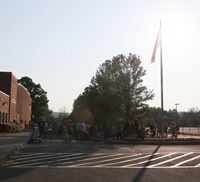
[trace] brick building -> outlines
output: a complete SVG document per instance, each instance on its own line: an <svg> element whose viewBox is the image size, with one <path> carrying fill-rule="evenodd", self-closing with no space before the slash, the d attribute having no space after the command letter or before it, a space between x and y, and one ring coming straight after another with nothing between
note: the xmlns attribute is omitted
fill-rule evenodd
<svg viewBox="0 0 200 182"><path fill-rule="evenodd" d="M9 95L5 94L4 92L0 91L0 123L6 123L8 122L9 110Z"/></svg>
<svg viewBox="0 0 200 182"><path fill-rule="evenodd" d="M17 82L17 78L11 73L13 72L0 72L0 120L1 118L0 123L7 123L14 122L18 123L20 128L24 128L25 122L26 120L27 124L29 124L31 113L31 100L30 95L26 89L18 84ZM19 88L19 92L18 94L18 90Z"/></svg>
<svg viewBox="0 0 200 182"><path fill-rule="evenodd" d="M17 118L19 122L19 126L20 128L24 128L26 124L30 121L31 113L31 99L30 95L28 91L25 87L20 84L18 84L17 87Z"/></svg>

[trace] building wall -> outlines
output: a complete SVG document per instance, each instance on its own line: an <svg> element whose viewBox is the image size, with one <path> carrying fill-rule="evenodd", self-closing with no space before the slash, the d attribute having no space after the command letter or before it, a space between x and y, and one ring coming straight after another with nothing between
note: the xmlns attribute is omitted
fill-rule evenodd
<svg viewBox="0 0 200 182"><path fill-rule="evenodd" d="M9 95L6 94L0 91L0 124L4 123L8 123L9 119L8 121L9 111Z"/></svg>
<svg viewBox="0 0 200 182"><path fill-rule="evenodd" d="M0 72L0 123L5 123L16 122L18 123L20 128L24 128L25 124L29 124L31 117L31 98L29 93L27 89L21 85L18 85L17 80L17 78L11 73L13 72Z"/></svg>
<svg viewBox="0 0 200 182"><path fill-rule="evenodd" d="M16 109L17 105L17 80L15 76L11 73L12 74L11 77L11 83L10 98L10 121L17 121Z"/></svg>
<svg viewBox="0 0 200 182"><path fill-rule="evenodd" d="M9 99L9 108L8 121L16 121L16 107L17 91L17 81L16 77L11 73L13 72L0 72L0 90L6 94L10 96Z"/></svg>
<svg viewBox="0 0 200 182"><path fill-rule="evenodd" d="M19 127L22 129L26 128L25 127L25 125L29 125L29 123L31 119L31 99L30 95L28 91L25 87L20 84L18 84L17 87L17 114L19 123Z"/></svg>
<svg viewBox="0 0 200 182"><path fill-rule="evenodd" d="M12 73L10 72L0 72L0 91L1 91L7 94L8 95L10 95L11 87L11 77Z"/></svg>

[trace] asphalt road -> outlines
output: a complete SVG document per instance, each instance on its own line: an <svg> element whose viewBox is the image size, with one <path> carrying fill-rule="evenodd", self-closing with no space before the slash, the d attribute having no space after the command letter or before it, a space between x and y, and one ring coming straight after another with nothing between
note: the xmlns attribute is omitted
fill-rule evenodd
<svg viewBox="0 0 200 182"><path fill-rule="evenodd" d="M56 141L46 140L39 144L32 144L28 145L18 152L3 164L0 168L0 182L28 181L30 182L34 181L53 182L57 181L82 182L103 182L113 182L128 182L149 181L153 182L157 181L190 182L195 182L199 181L200 167L200 145L160 145L140 145L110 144L99 142L74 142L68 143L61 141Z"/></svg>
<svg viewBox="0 0 200 182"><path fill-rule="evenodd" d="M3 147L8 147L12 145L15 145L24 143L24 141L26 141L30 139L30 132L20 132L18 133L0 133L0 149L5 148Z"/></svg>

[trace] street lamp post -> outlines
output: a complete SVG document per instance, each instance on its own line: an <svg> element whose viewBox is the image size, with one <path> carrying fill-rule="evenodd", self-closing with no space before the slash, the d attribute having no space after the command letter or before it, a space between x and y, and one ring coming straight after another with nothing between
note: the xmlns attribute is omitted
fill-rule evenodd
<svg viewBox="0 0 200 182"><path fill-rule="evenodd" d="M176 113L177 111L177 106L180 104L176 103L175 106L176 104Z"/></svg>

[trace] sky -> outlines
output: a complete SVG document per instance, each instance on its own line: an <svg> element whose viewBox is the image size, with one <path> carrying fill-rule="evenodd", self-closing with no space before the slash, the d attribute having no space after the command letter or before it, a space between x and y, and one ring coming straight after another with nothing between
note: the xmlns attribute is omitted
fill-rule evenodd
<svg viewBox="0 0 200 182"><path fill-rule="evenodd" d="M160 50L158 47L155 63L150 63L156 38L158 33L160 20L162 24L162 42L164 110L175 109L177 103L177 111L187 111L192 108L200 109L200 85L199 81L200 75L200 34L200 13L199 9L200 5L200 0L86 0L0 0L0 71L6 71L11 72L19 79L22 77L27 76L32 79L34 83L39 84L47 92L47 96L49 100L49 108L55 112L71 112L73 108L73 101L84 91L85 87L90 85L91 78L95 75L98 68L105 60L110 59L119 54L123 54L128 56L129 53L135 54L140 57L142 66L146 70L146 74L143 78L143 84L150 90L154 90L155 96L153 100L148 102L149 106L154 107L161 107L160 64Z"/></svg>

